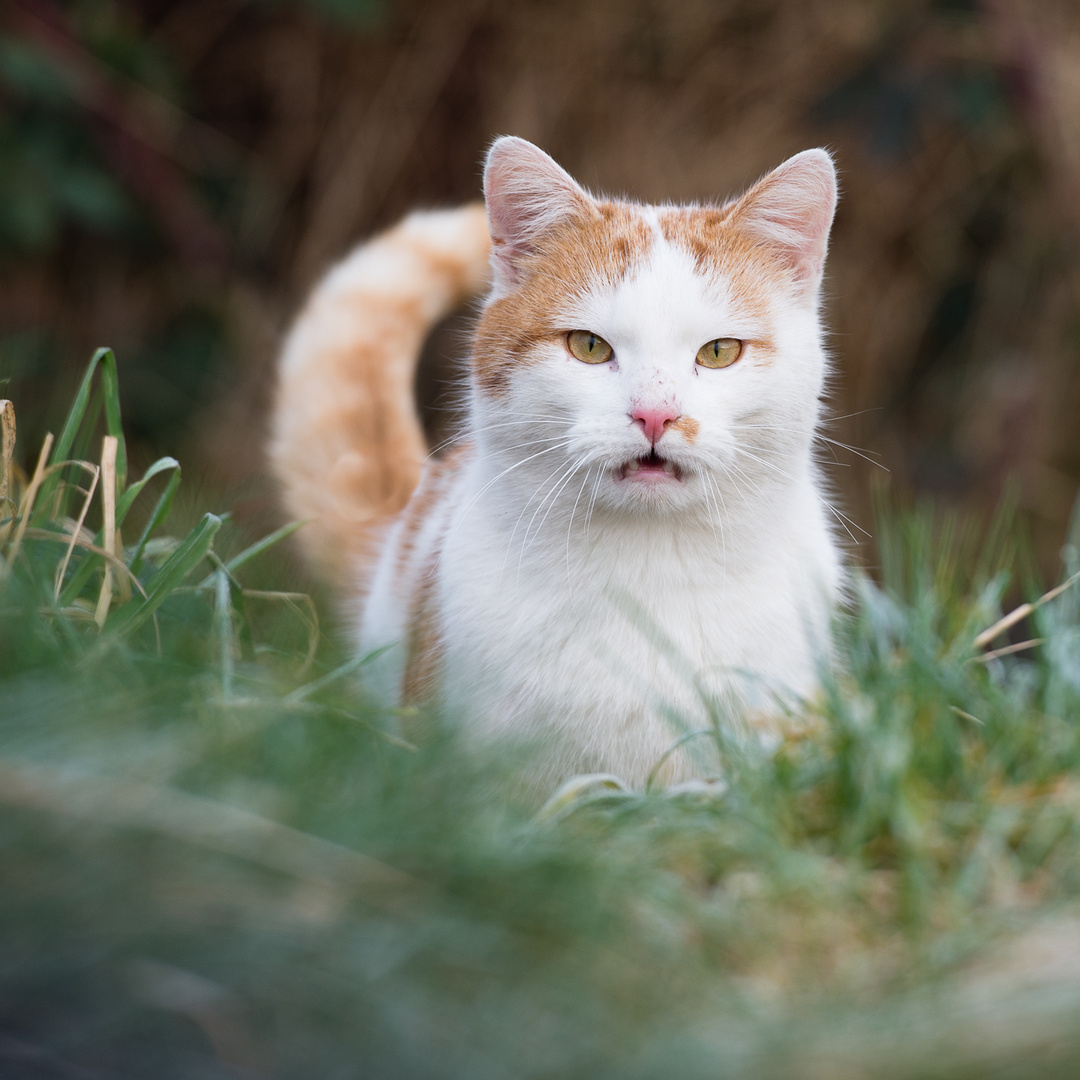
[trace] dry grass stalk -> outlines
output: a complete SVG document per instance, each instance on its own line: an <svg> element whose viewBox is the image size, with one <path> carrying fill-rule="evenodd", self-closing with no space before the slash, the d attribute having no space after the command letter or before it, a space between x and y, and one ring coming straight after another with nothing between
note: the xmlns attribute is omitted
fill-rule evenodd
<svg viewBox="0 0 1080 1080"><path fill-rule="evenodd" d="M12 566L17 557L38 492L46 474L46 463L52 448L54 437L50 431L45 437L34 472L19 505L18 513L19 521L7 557L7 567Z"/></svg>
<svg viewBox="0 0 1080 1080"><path fill-rule="evenodd" d="M118 573L118 579L126 581L128 588L133 584L145 599L147 594L141 583L119 556L111 554L103 548L76 534L74 545L93 555L100 557ZM63 534L43 529L29 527L25 529L24 538L29 539L71 543L70 534Z"/></svg>
<svg viewBox="0 0 1080 1080"><path fill-rule="evenodd" d="M1027 602L1016 608L977 636L974 641L975 649L983 649L988 645L998 636L1003 633L1034 612L1036 606Z"/></svg>
<svg viewBox="0 0 1080 1080"><path fill-rule="evenodd" d="M77 542L81 537L84 521L98 484L100 475L100 469L90 463L83 463L79 465L91 475L90 487L84 492L83 504L78 517L70 527L70 542L64 557L58 568L54 585L54 595L59 598L60 593L73 550ZM46 472L50 472L58 467L54 466Z"/></svg>
<svg viewBox="0 0 1080 1080"><path fill-rule="evenodd" d="M1025 603L1020 605L977 636L973 642L975 649L982 649L989 645L993 640L1031 614L1040 607L1056 598L1080 581L1080 572L1073 575L1064 582L1045 593L1033 603ZM997 650L993 655L1005 655L1004 650Z"/></svg>
<svg viewBox="0 0 1080 1080"><path fill-rule="evenodd" d="M10 499L9 492L12 485L12 466L16 436L16 421L13 403L9 400L3 398L0 402L0 502Z"/></svg>
<svg viewBox="0 0 1080 1080"><path fill-rule="evenodd" d="M116 557L116 464L118 440L115 436L105 435L103 441L101 471L103 477L102 488L103 518L103 548L112 556ZM111 603L114 582L111 564L106 560L102 585L95 612L95 621L99 627L103 627Z"/></svg>
<svg viewBox="0 0 1080 1080"><path fill-rule="evenodd" d="M989 662L995 659L1028 650L1045 643L1046 638L1036 638L1014 643L988 652L973 658L976 662Z"/></svg>

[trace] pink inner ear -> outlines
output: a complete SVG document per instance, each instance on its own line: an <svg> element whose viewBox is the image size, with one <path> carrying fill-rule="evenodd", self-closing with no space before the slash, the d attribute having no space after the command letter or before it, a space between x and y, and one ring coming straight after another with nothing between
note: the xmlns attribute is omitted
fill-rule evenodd
<svg viewBox="0 0 1080 1080"><path fill-rule="evenodd" d="M775 249L795 272L796 279L816 288L822 274L837 197L836 173L830 156L824 150L814 149L794 156L760 181L738 200L732 212L731 220L747 232Z"/></svg>
<svg viewBox="0 0 1080 1080"><path fill-rule="evenodd" d="M485 165L484 188L497 275L514 276L514 258L529 251L532 241L564 218L590 212L592 201L585 191L549 156L531 143L517 137L501 137L491 148Z"/></svg>

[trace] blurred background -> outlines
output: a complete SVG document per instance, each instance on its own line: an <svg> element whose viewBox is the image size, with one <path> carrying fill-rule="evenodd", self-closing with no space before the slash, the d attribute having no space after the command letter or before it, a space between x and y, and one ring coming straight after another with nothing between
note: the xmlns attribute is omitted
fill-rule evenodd
<svg viewBox="0 0 1080 1080"><path fill-rule="evenodd" d="M986 513L1010 487L1030 525L1043 566L1052 571L1080 478L1080 4L1050 0L520 0L6 0L0 9L0 394L17 403L23 461L66 410L75 380L97 344L116 349L134 460L171 452L210 490L229 493L239 513L268 514L274 500L261 458L271 369L282 331L316 277L356 241L418 205L450 205L478 197L480 157L495 134L515 132L538 143L593 189L650 200L700 200L727 197L799 149L824 144L836 152L843 188L826 285L836 370L828 435L858 452L827 444L831 475L854 522L870 529L870 489L881 462L895 491ZM435 334L418 388L435 421L463 337L454 330Z"/></svg>

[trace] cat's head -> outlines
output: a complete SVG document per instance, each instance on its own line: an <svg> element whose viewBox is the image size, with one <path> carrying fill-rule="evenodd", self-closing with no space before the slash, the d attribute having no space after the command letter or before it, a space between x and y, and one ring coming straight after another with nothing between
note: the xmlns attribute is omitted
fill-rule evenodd
<svg viewBox="0 0 1080 1080"><path fill-rule="evenodd" d="M821 279L836 199L836 175L830 155L811 149L788 160L741 196L722 205L652 206L593 198L544 152L524 140L510 137L497 140L486 159L485 192L493 249L493 286L477 327L473 357L473 410L477 439L512 472L506 486L521 490L559 484L572 494L587 487L599 506L708 512L728 495L744 498L804 479L827 366L818 314Z"/></svg>

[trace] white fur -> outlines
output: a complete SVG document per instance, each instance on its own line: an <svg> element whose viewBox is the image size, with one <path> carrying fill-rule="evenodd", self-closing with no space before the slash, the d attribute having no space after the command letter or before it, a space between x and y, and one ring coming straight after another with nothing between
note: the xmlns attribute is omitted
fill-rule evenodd
<svg viewBox="0 0 1080 1080"><path fill-rule="evenodd" d="M426 567L442 539L436 571L444 660L442 697L475 734L518 737L543 744L540 786L583 772L610 771L639 786L679 735L713 722L777 713L782 703L813 694L818 666L828 653L830 608L841 586L841 568L811 450L827 368L817 307L817 289L832 206L820 192L803 213L810 239L791 231L791 214L780 207L784 242L799 242L804 273L776 281L763 314L741 308L730 278L705 276L682 249L664 240L654 222L648 257L627 278L569 297L556 319L568 329L585 328L605 338L615 352L608 364L581 364L559 342L541 346L514 370L505 393L471 390L469 427L476 449L436 519L426 525L412 554L412 569ZM684 483L655 489L617 479L618 466L649 449L648 439L628 414L641 405L668 405L701 424L696 439L666 430L656 449L683 469ZM390 533L361 622L361 647L366 650L403 640L404 577ZM769 364L751 348L730 368L713 371L694 364L699 347L717 337L752 339L768 335L776 349ZM669 781L716 770L699 739L669 759ZM523 231L552 210L512 202L500 212ZM388 692L401 685L403 648L388 652L381 671ZM498 269L494 297L511 287L512 262ZM512 172L514 184L536 205L536 187ZM569 197L560 185L557 207Z"/></svg>

